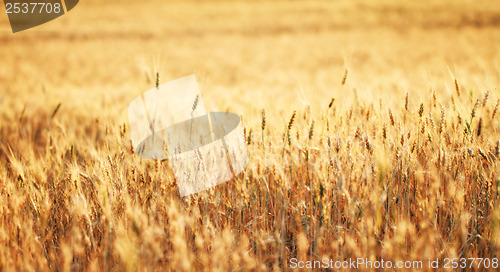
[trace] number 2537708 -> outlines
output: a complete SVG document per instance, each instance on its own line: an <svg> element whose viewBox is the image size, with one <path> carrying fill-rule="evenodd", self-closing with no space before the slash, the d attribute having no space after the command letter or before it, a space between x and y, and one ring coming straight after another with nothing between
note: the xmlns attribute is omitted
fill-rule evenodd
<svg viewBox="0 0 500 272"><path fill-rule="evenodd" d="M7 14L41 14L56 13L56 14L64 12L60 3L46 3L40 2L42 3L6 3L5 5Z"/></svg>

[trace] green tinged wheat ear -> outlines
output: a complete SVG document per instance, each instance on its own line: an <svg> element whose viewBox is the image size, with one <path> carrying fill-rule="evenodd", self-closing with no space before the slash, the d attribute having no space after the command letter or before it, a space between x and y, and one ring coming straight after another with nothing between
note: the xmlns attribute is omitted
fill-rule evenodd
<svg viewBox="0 0 500 272"><path fill-rule="evenodd" d="M309 131L309 140L311 140L313 136L314 124L314 119L311 123L311 125Z"/></svg>
<svg viewBox="0 0 500 272"><path fill-rule="evenodd" d="M287 141L289 146L291 146L291 136L289 131L287 134Z"/></svg>
<svg viewBox="0 0 500 272"><path fill-rule="evenodd" d="M199 95L197 95L193 103L192 108L193 113L196 109L198 105L199 99Z"/></svg>
<svg viewBox="0 0 500 272"><path fill-rule="evenodd" d="M120 127L120 137L123 138L124 138L125 135L127 130L126 128L126 124L125 123L121 126Z"/></svg>
<svg viewBox="0 0 500 272"><path fill-rule="evenodd" d="M293 126L296 114L296 110L294 110L292 115L286 127L284 143L283 148L282 157L284 157L286 142L288 142L288 145L291 146L291 136L290 132L292 127Z"/></svg>
<svg viewBox="0 0 500 272"><path fill-rule="evenodd" d="M156 79L155 86L157 90L159 87L159 74L157 71L156 75Z"/></svg>
<svg viewBox="0 0 500 272"><path fill-rule="evenodd" d="M263 109L262 112L262 120L261 125L262 131L264 131L266 126L266 120L265 109Z"/></svg>
<svg viewBox="0 0 500 272"><path fill-rule="evenodd" d="M294 123L294 122L296 115L296 111L295 109L289 121L288 125L287 129L288 127L288 131L290 131Z"/></svg>
<svg viewBox="0 0 500 272"><path fill-rule="evenodd" d="M252 130L251 128L248 134L247 143L249 145L250 145L252 141Z"/></svg>
<svg viewBox="0 0 500 272"><path fill-rule="evenodd" d="M59 103L54 110L51 116L51 119L55 118L54 117L58 112L62 104L63 103Z"/></svg>
<svg viewBox="0 0 500 272"><path fill-rule="evenodd" d="M468 120L465 120L464 134L467 135L471 132L471 128L470 127L471 125Z"/></svg>

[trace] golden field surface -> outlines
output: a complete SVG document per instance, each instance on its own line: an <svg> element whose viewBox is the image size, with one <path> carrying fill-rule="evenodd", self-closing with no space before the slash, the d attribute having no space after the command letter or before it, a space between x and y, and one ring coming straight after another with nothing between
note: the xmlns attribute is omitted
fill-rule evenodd
<svg viewBox="0 0 500 272"><path fill-rule="evenodd" d="M394 0L372 1L91 1L83 1L68 14L37 27L13 35L3 5L0 14L0 271L291 271L291 259L314 261L326 258L338 261L359 258L390 261L424 261L421 271L431 271L426 260L439 258L442 269L446 258L500 258L500 142L500 5L494 1L398 1ZM136 155L130 141L127 108L132 100L155 85L156 72L162 83L196 73L207 110L231 111L242 116L250 161L245 171L229 181L204 192L181 198L168 161L143 160ZM499 271L476 263L468 270ZM362 267L354 271L374 271Z"/></svg>

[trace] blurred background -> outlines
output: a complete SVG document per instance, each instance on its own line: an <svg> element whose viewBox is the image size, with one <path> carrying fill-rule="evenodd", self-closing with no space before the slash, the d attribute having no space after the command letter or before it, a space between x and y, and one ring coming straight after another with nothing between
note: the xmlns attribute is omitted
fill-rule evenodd
<svg viewBox="0 0 500 272"><path fill-rule="evenodd" d="M380 99L397 106L406 92L417 98L428 96L431 89L439 93L452 93L454 78L466 89L495 90L499 84L500 5L495 1L400 1L392 0L370 1L357 0L321 1L131 1L127 0L83 1L66 15L40 26L15 34L11 31L4 5L0 10L0 103L3 113L62 103L62 110L81 110L83 115L91 118L115 116L122 122L126 121L125 109L136 96L154 86L155 71L159 71L161 83L194 73L198 78L208 110L229 110L242 114L257 114L265 107L272 126L274 118L283 122L294 108L311 105L313 112L328 103L331 97L336 97L339 106L352 103L353 99L377 104ZM346 67L349 72L345 87L340 84Z"/></svg>

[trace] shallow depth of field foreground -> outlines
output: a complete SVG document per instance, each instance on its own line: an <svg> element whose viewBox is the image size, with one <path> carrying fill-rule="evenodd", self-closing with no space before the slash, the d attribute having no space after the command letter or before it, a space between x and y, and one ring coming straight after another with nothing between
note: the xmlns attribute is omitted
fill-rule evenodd
<svg viewBox="0 0 500 272"><path fill-rule="evenodd" d="M290 271L292 257L302 261L362 259L392 261L425 261L421 271L430 271L426 261L439 258L443 268L445 258L500 258L500 91L500 6L494 1L359 1L88 1L83 1L70 13L36 28L12 35L3 7L0 18L0 271ZM207 110L236 112L243 120L250 162L245 171L228 182L198 194L181 198L169 161L144 160L135 155L131 145L126 108L133 99L154 86L157 71L161 83L196 73ZM474 270L498 271L491 266ZM372 271L361 267L355 271Z"/></svg>

